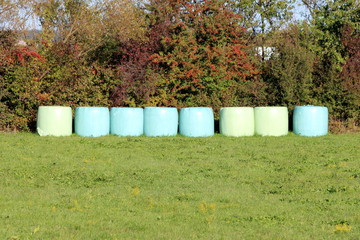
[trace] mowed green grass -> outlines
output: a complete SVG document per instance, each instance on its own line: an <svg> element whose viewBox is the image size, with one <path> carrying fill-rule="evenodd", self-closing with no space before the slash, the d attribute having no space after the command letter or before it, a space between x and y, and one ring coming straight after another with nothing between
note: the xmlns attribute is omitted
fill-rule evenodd
<svg viewBox="0 0 360 240"><path fill-rule="evenodd" d="M168 137L162 138L139 137L133 138L110 136L97 138L67 137L40 137L35 134L0 134L0 239L360 239L360 134L334 135L311 138L296 136L292 134L282 137L254 137L232 138L219 135L209 138Z"/></svg>

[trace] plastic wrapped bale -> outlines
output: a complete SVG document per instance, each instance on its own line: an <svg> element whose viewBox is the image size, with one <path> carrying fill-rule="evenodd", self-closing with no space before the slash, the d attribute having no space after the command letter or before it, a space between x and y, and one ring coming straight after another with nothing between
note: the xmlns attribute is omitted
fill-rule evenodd
<svg viewBox="0 0 360 240"><path fill-rule="evenodd" d="M152 137L175 136L177 135L178 131L178 112L176 108L164 107L145 107L144 112L144 135Z"/></svg>
<svg viewBox="0 0 360 240"><path fill-rule="evenodd" d="M143 128L144 116L142 108L127 108L115 107L110 109L110 133L120 136L139 136L143 134Z"/></svg>
<svg viewBox="0 0 360 240"><path fill-rule="evenodd" d="M250 107L226 107L220 109L220 133L226 136L238 137L245 136L253 136L255 132L254 112L254 108Z"/></svg>
<svg viewBox="0 0 360 240"><path fill-rule="evenodd" d="M106 107L77 107L75 113L75 133L81 136L86 137L98 137L108 135L110 131L110 118L109 109Z"/></svg>
<svg viewBox="0 0 360 240"><path fill-rule="evenodd" d="M38 108L37 119L37 131L40 136L70 136L72 133L72 110L70 107L58 106L41 106Z"/></svg>
<svg viewBox="0 0 360 240"><path fill-rule="evenodd" d="M287 107L257 107L254 109L255 115L255 134L263 136L280 136L287 135L288 133L289 126L288 111Z"/></svg>
<svg viewBox="0 0 360 240"><path fill-rule="evenodd" d="M189 137L208 137L214 135L214 114L212 109L207 107L191 107L187 108L182 108L180 111L180 118L179 131L181 135Z"/></svg>
<svg viewBox="0 0 360 240"><path fill-rule="evenodd" d="M308 137L317 136L322 136L328 134L328 108L323 106L314 106L308 105L310 106L299 106L295 107L293 114L293 132L298 135L303 136L310 136Z"/></svg>

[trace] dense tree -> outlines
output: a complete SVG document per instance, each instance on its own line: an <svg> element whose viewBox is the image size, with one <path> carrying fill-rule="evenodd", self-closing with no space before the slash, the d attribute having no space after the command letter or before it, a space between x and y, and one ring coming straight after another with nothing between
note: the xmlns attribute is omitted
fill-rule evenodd
<svg viewBox="0 0 360 240"><path fill-rule="evenodd" d="M119 50L120 54L111 57L113 63L117 63L116 72L117 76L121 79L121 82L113 92L111 98L113 106L140 106L152 104L150 97L156 90L156 83L158 80L156 74L149 74L152 72L151 65L151 56L161 50L161 42L163 38L169 35L169 27L171 24L177 17L178 12L172 10L178 8L181 6L177 0L172 1L162 0L151 0L141 5L141 9L143 9L143 16L146 20L147 28L144 39L130 39L121 43Z"/></svg>
<svg viewBox="0 0 360 240"><path fill-rule="evenodd" d="M314 98L323 104L327 105L330 109L332 117L338 119L346 119L354 117L349 113L355 110L350 107L353 96L344 88L343 79L341 76L342 69L349 56L348 50L341 40L342 39L343 31L346 27L351 27L359 30L360 14L359 1L355 0L349 0L345 1L327 1L316 10L312 20L315 46L314 51L317 56L314 75Z"/></svg>
<svg viewBox="0 0 360 240"><path fill-rule="evenodd" d="M268 85L268 92L271 103L277 105L279 104L288 106L292 108L297 105L312 104L311 94L313 77L315 54L312 52L311 33L309 27L306 23L302 25L292 25L291 28L284 30L278 33L274 42L275 52L271 58L266 64L266 69L262 74Z"/></svg>
<svg viewBox="0 0 360 240"><path fill-rule="evenodd" d="M358 0L330 1L318 0L300 0L308 9L310 14L308 19L290 24L293 0L219 0L47 0L0 0L0 128L29 130L36 119L36 112L39 105L66 105L74 107L85 105L124 106L211 106L216 110L222 106L233 106L277 104L292 106L308 104L329 106L331 123L348 122L348 126L360 125L359 33L360 9ZM269 59L257 56L255 48L261 46L263 54L266 46L275 52ZM38 18L41 29L26 32L30 19Z"/></svg>
<svg viewBox="0 0 360 240"><path fill-rule="evenodd" d="M130 38L138 39L142 37L144 24L142 20L139 16L137 10L130 0L126 0L118 1L114 0L96 1L91 2L83 0L52 0L50 1L40 2L35 5L37 14L40 19L42 30L42 40L49 44L55 42L59 42L63 44L77 44L81 51L79 51L79 56L92 51L103 44L103 41L110 38L116 38L122 40L126 40Z"/></svg>
<svg viewBox="0 0 360 240"><path fill-rule="evenodd" d="M357 114L357 118L360 122L360 108L359 110L360 104L360 32L355 30L355 28L346 25L342 32L342 41L345 47L346 51L348 55L346 63L343 67L341 75L346 90L353 94L354 98L353 104L358 108Z"/></svg>
<svg viewBox="0 0 360 240"><path fill-rule="evenodd" d="M224 1L206 1L193 3L186 2L177 10L187 9L179 15L181 19L174 20L170 27L170 34L162 39L162 50L152 56L153 69L158 78L157 85L157 91L152 95L153 102L159 105L186 106L205 105L216 107L240 104L250 104L254 103L248 98L258 95L251 91L255 89L257 70L247 55L246 37L247 33L244 28L239 25L239 16L235 14L228 8Z"/></svg>
<svg viewBox="0 0 360 240"><path fill-rule="evenodd" d="M15 43L19 40L16 36L11 38L3 38L0 51L3 62L10 62L0 73L2 89L1 94L2 107L6 109L5 114L10 117L15 116L11 126L15 126L19 129L27 130L35 119L37 107L41 105L68 105L72 106L87 105L109 105L111 91L120 81L109 66L102 65L100 60L95 54L96 49L110 39L121 42L131 38L141 39L143 29L142 20L139 16L136 9L130 1L106 1L92 2L80 0L52 0L31 2L35 8L35 13L39 16L42 29L41 33L34 40L26 39L27 45L22 46ZM5 44L11 42L11 46Z"/></svg>

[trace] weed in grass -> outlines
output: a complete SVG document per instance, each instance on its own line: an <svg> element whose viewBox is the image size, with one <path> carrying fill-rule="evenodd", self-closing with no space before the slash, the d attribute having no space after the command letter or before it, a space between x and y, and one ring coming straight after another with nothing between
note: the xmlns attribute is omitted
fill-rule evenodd
<svg viewBox="0 0 360 240"><path fill-rule="evenodd" d="M352 227L348 225L344 224L339 224L337 225L336 225L334 230L332 231L335 233L343 233L348 232L350 231Z"/></svg>

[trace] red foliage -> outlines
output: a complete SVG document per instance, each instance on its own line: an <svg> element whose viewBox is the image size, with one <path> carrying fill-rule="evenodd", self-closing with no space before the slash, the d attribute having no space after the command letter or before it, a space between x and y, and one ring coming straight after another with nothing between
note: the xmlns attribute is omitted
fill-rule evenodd
<svg viewBox="0 0 360 240"><path fill-rule="evenodd" d="M161 49L161 41L166 41L170 39L169 32L169 27L174 16L172 11L170 11L171 8L177 6L179 1L175 0L168 1L160 0L153 0L150 5L149 12L150 22L146 36L147 40L142 42L133 40L123 43L121 47L122 54L118 60L117 77L121 78L122 82L113 92L111 96L111 101L114 106L126 106L131 99L135 100L136 104L142 104L147 102L150 96L155 90L156 77L148 73L151 71L151 64L156 63L156 59L152 55Z"/></svg>
<svg viewBox="0 0 360 240"><path fill-rule="evenodd" d="M343 83L347 90L359 96L360 94L360 33L352 28L348 26L349 27L345 27L342 33L342 41L347 51L349 56L346 63L343 67L343 70L341 74L343 81ZM360 102L357 103L360 104Z"/></svg>
<svg viewBox="0 0 360 240"><path fill-rule="evenodd" d="M24 63L32 59L34 59L44 62L45 60L36 50L29 47L21 47L14 49L14 53L13 53L17 62L18 62L22 65L26 64Z"/></svg>

